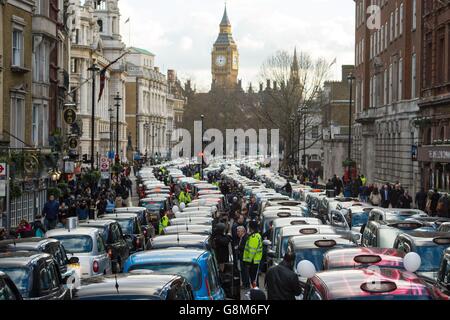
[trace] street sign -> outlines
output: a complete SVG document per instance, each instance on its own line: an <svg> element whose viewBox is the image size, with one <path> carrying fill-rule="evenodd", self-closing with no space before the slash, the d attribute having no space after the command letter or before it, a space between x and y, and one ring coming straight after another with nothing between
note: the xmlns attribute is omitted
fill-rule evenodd
<svg viewBox="0 0 450 320"><path fill-rule="evenodd" d="M73 174L75 169L75 163L72 161L66 161L65 164L65 170L64 170L66 174Z"/></svg>
<svg viewBox="0 0 450 320"><path fill-rule="evenodd" d="M79 142L78 138L74 137L72 137L68 139L68 145L70 149L74 150L78 148Z"/></svg>
<svg viewBox="0 0 450 320"><path fill-rule="evenodd" d="M108 172L101 172L101 178L105 180L110 179L110 173Z"/></svg>
<svg viewBox="0 0 450 320"><path fill-rule="evenodd" d="M108 172L110 167L110 164L108 158L104 157L101 157L100 162L100 167L102 172Z"/></svg>
<svg viewBox="0 0 450 320"><path fill-rule="evenodd" d="M2 177L6 176L6 163L0 163L0 177Z"/></svg>
<svg viewBox="0 0 450 320"><path fill-rule="evenodd" d="M65 120L66 124L71 125L75 123L77 119L77 115L75 109L71 108L69 108L64 111L64 122Z"/></svg>

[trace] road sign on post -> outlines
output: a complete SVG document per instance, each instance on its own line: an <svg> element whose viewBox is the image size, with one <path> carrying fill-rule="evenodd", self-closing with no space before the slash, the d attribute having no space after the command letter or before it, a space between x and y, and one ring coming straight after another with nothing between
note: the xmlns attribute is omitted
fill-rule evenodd
<svg viewBox="0 0 450 320"><path fill-rule="evenodd" d="M110 165L109 161L107 157L103 157L103 155L100 160L100 166L101 172L108 172L110 167Z"/></svg>
<svg viewBox="0 0 450 320"><path fill-rule="evenodd" d="M75 123L77 119L77 115L75 109L71 108L69 108L64 111L64 122L65 120L66 124L71 125Z"/></svg>

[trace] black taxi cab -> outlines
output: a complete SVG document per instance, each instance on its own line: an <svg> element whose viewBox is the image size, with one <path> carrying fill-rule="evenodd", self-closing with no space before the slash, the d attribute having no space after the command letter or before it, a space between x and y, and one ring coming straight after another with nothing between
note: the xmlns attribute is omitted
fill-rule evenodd
<svg viewBox="0 0 450 320"><path fill-rule="evenodd" d="M10 279L8 275L3 272L0 271L0 302L3 301L10 301L23 300L23 299L19 291L12 280Z"/></svg>
<svg viewBox="0 0 450 320"><path fill-rule="evenodd" d="M52 256L44 253L28 252L9 252L0 254L0 270L9 276L16 286L25 300L66 300L70 299L70 293L68 289L65 285L69 278L62 278L60 270Z"/></svg>
<svg viewBox="0 0 450 320"><path fill-rule="evenodd" d="M8 252L27 251L47 253L53 256L59 268L63 278L74 275L74 269L79 268L79 259L75 257L68 258L64 247L59 240L48 238L25 238L23 239L12 239L0 241L0 252Z"/></svg>

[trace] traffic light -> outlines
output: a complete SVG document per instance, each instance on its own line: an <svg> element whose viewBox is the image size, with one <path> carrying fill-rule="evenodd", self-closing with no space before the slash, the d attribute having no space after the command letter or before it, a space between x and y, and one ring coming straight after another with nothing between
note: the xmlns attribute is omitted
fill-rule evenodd
<svg viewBox="0 0 450 320"><path fill-rule="evenodd" d="M303 155L302 158L302 165L305 166L306 166L306 155Z"/></svg>
<svg viewBox="0 0 450 320"><path fill-rule="evenodd" d="M91 162L88 160L88 156L89 155L85 154L83 156L83 163L86 163L84 164L89 163Z"/></svg>

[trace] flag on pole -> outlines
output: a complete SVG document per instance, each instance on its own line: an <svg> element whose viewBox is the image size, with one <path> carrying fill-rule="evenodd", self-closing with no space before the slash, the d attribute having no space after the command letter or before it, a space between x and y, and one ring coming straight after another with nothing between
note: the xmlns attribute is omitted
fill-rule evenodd
<svg viewBox="0 0 450 320"><path fill-rule="evenodd" d="M130 23L130 18L128 18L125 22L126 25L129 21Z"/></svg>
<svg viewBox="0 0 450 320"><path fill-rule="evenodd" d="M100 73L100 89L98 101L99 103L101 99L103 94L106 82L106 73L109 67L110 67L116 63L126 55L130 52L126 51L115 60L102 69Z"/></svg>

